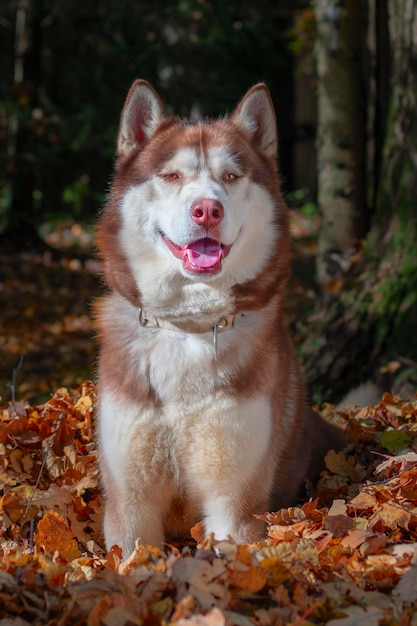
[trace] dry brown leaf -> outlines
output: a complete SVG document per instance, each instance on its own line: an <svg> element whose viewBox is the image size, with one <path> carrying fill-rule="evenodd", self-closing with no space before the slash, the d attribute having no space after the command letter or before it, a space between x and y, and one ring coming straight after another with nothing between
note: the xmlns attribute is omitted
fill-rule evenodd
<svg viewBox="0 0 417 626"><path fill-rule="evenodd" d="M224 580L226 576L226 565L220 559L215 560L211 563L203 559L198 559L190 557L185 557L174 562L172 569L172 579L176 586L177 590L177 601L187 596L191 593L195 598L199 605L202 611L206 611L215 605L223 607L226 606L229 599L229 593L227 588L224 584Z"/></svg>
<svg viewBox="0 0 417 626"><path fill-rule="evenodd" d="M240 589L247 594L252 594L262 589L266 584L267 578L263 570L259 566L253 565L247 565L241 569L234 568L232 567L228 568L227 582L232 586Z"/></svg>
<svg viewBox="0 0 417 626"><path fill-rule="evenodd" d="M368 530L358 529L349 530L347 536L342 539L341 544L344 547L348 547L352 549L356 549L364 543L371 537L374 535L372 531Z"/></svg>
<svg viewBox="0 0 417 626"><path fill-rule="evenodd" d="M326 454L325 461L326 467L333 473L350 479L354 482L360 482L366 474L366 472L362 465L356 460L354 456L347 456L343 451L337 452L331 450Z"/></svg>
<svg viewBox="0 0 417 626"><path fill-rule="evenodd" d="M346 515L347 511L346 501L341 499L335 499L332 504L328 512L328 517L333 516L342 515Z"/></svg>
<svg viewBox="0 0 417 626"><path fill-rule="evenodd" d="M376 497L374 493L369 493L371 492L363 490L349 502L349 507L357 510L364 511L368 509L372 510L376 507L378 502Z"/></svg>
<svg viewBox="0 0 417 626"><path fill-rule="evenodd" d="M35 543L44 550L45 554L52 557L57 550L60 556L68 562L81 556L81 552L79 551L76 540L65 519L54 510L48 510L38 525L34 539Z"/></svg>
<svg viewBox="0 0 417 626"><path fill-rule="evenodd" d="M198 543L202 543L204 539L205 535L204 524L200 521L195 524L190 530L190 534L193 539Z"/></svg>
<svg viewBox="0 0 417 626"><path fill-rule="evenodd" d="M330 532L335 538L345 537L352 528L354 528L355 524L354 520L349 517L345 515L332 515L327 518L324 524L324 528Z"/></svg>
<svg viewBox="0 0 417 626"><path fill-rule="evenodd" d="M393 505L388 503L384 503L379 510L375 519L382 522L386 528L392 530L398 526L407 530L408 530L409 525L411 517L410 513L403 508L399 506Z"/></svg>
<svg viewBox="0 0 417 626"><path fill-rule="evenodd" d="M388 458L387 460L377 466L375 472L380 473L390 468L394 465L398 467L398 472L402 472L409 468L417 465L417 453L413 452L409 452L404 454Z"/></svg>

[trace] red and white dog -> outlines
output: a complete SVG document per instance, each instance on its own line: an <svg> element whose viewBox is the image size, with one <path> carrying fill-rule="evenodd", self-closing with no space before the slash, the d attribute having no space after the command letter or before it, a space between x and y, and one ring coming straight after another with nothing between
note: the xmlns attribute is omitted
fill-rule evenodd
<svg viewBox="0 0 417 626"><path fill-rule="evenodd" d="M230 117L217 121L192 123L169 116L155 90L144 80L133 83L122 112L117 151L117 162L110 198L98 225L98 245L104 261L105 278L111 291L98 304L98 324L101 341L99 368L99 419L100 465L106 502L104 528L107 547L118 543L126 558L137 541L161 546L165 536L184 536L194 523L202 519L206 533L213 532L218 539L230 537L244 543L260 539L264 526L252 515L294 503L301 485L330 447L340 446L343 436L306 408L302 379L282 317L282 308L289 271L289 238L287 212L276 167L277 145L275 116L268 89L260 83L246 94Z"/></svg>

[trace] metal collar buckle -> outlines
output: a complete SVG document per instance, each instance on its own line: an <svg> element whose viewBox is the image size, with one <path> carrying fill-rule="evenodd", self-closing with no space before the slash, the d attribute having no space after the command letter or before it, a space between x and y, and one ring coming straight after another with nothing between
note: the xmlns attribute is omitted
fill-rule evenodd
<svg viewBox="0 0 417 626"><path fill-rule="evenodd" d="M159 326L158 320L156 318L151 321L146 316L142 308L138 308L138 321L140 326L144 328L146 327L149 328L158 328Z"/></svg>
<svg viewBox="0 0 417 626"><path fill-rule="evenodd" d="M223 331L228 330L234 327L235 317L234 315L231 319L224 317L220 318L217 322L212 323L213 335L213 342L215 353L216 360L218 356L218 333Z"/></svg>

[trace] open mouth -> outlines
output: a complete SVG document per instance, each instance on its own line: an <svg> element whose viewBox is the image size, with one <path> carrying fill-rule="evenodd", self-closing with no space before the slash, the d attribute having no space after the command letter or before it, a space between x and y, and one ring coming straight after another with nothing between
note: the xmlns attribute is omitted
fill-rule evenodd
<svg viewBox="0 0 417 626"><path fill-rule="evenodd" d="M222 261L229 253L232 246L226 246L211 238L206 237L195 241L187 245L181 246L174 243L162 233L162 238L169 249L174 256L182 261L184 269L189 272L195 274L215 274L221 271L222 267Z"/></svg>

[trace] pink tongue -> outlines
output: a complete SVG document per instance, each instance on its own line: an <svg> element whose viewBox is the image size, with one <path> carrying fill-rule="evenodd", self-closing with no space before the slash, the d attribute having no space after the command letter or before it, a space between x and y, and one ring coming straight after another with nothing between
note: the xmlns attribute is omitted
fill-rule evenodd
<svg viewBox="0 0 417 626"><path fill-rule="evenodd" d="M200 268L211 268L217 265L223 257L223 250L220 244L209 238L205 238L194 242L186 247L184 251L184 255L192 266Z"/></svg>

